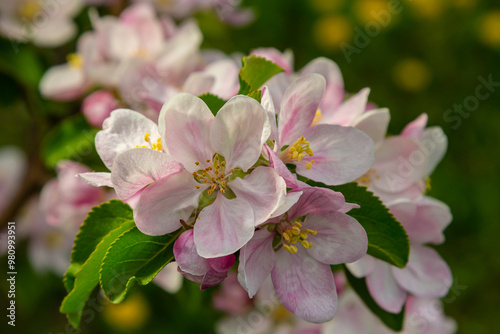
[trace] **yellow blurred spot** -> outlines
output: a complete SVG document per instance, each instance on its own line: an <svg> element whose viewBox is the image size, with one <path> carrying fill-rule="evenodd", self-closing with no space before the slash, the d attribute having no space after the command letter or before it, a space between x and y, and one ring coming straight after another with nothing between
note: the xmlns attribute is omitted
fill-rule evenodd
<svg viewBox="0 0 500 334"><path fill-rule="evenodd" d="M18 7L18 13L20 17L26 19L30 21L40 12L41 8L38 2L38 0L29 0L24 3Z"/></svg>
<svg viewBox="0 0 500 334"><path fill-rule="evenodd" d="M63 236L60 232L54 231L50 231L52 232L47 233L44 238L46 243L49 249L55 249L59 246L63 244L64 240Z"/></svg>
<svg viewBox="0 0 500 334"><path fill-rule="evenodd" d="M328 49L338 48L342 42L348 42L352 38L353 30L350 22L341 16L327 16L318 20L315 24L313 31L314 37L316 42L318 46Z"/></svg>
<svg viewBox="0 0 500 334"><path fill-rule="evenodd" d="M72 53L67 55L67 61L71 67L75 68L79 68L83 67L83 57L77 53Z"/></svg>
<svg viewBox="0 0 500 334"><path fill-rule="evenodd" d="M493 11L483 16L480 22L479 29L479 37L482 42L487 45L493 47L500 47L500 11Z"/></svg>
<svg viewBox="0 0 500 334"><path fill-rule="evenodd" d="M446 8L447 4L447 0L413 0L407 3L411 4L414 8L415 12L418 16L425 18L434 19L439 17L443 13Z"/></svg>
<svg viewBox="0 0 500 334"><path fill-rule="evenodd" d="M320 13L328 11L333 11L340 8L344 3L344 0L312 0L311 3L312 7Z"/></svg>
<svg viewBox="0 0 500 334"><path fill-rule="evenodd" d="M391 23L394 15L389 12L389 4L387 0L358 0L354 7L356 15L361 22L365 24L372 21L377 21L378 15L382 12L388 13L391 17Z"/></svg>
<svg viewBox="0 0 500 334"><path fill-rule="evenodd" d="M103 316L106 322L117 329L128 332L137 330L145 326L148 320L151 312L148 304L144 297L140 294L137 293L132 295L119 304L107 304L103 311Z"/></svg>
<svg viewBox="0 0 500 334"><path fill-rule="evenodd" d="M414 92L421 91L427 87L430 81L431 77L430 68L422 61L417 59L409 58L403 60L396 64L393 70L393 76L395 82L401 89Z"/></svg>

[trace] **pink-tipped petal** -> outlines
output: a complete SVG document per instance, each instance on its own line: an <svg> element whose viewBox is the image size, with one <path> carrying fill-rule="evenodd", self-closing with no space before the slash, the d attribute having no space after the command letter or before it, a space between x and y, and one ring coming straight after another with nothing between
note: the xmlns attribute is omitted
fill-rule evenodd
<svg viewBox="0 0 500 334"><path fill-rule="evenodd" d="M254 236L240 251L238 271L238 280L243 288L247 291L250 298L252 298L257 292L262 284L269 275L274 265L275 259L275 253L273 249L273 239L275 234L268 231L264 228L255 232Z"/></svg>
<svg viewBox="0 0 500 334"><path fill-rule="evenodd" d="M271 130L267 114L261 105L255 99L245 96L238 95L230 100L219 110L210 130L210 141L214 150L225 157L227 169L236 168L240 168L246 172L259 159L263 145L269 137Z"/></svg>
<svg viewBox="0 0 500 334"><path fill-rule="evenodd" d="M324 264L337 264L353 262L359 259L365 255L367 250L368 241L366 233L362 226L353 218L341 212L335 212L325 217L316 215L307 217L303 224L304 227L317 231L317 235L309 235L307 240L313 243L312 248L307 249L308 254Z"/></svg>
<svg viewBox="0 0 500 334"><path fill-rule="evenodd" d="M226 199L222 193L218 193L216 199L213 203L202 210L194 227L194 239L199 255L206 258L214 258L232 254L245 245L252 237L254 233L254 216L252 207L245 200L237 198L231 199Z"/></svg>
<svg viewBox="0 0 500 334"><path fill-rule="evenodd" d="M374 161L373 142L368 136L358 129L336 125L325 124L321 124L310 128L304 133L304 137L310 142L310 147L313 152L313 156L306 156L301 163L297 164L297 173L301 175L316 181L322 182L328 185L335 185L344 184L355 180L365 174L371 167ZM311 168L306 168L306 163L312 163Z"/></svg>
<svg viewBox="0 0 500 334"><path fill-rule="evenodd" d="M448 292L452 283L451 271L446 263L434 249L426 246L416 245L412 245L410 253L410 258L406 267L401 269L394 267L392 269L393 274L399 285L411 293L420 297L439 298L445 296Z"/></svg>
<svg viewBox="0 0 500 334"><path fill-rule="evenodd" d="M288 212L288 218L291 220L309 214L311 215L318 214L335 212L343 206L345 202L345 198L340 192L336 192L330 189L317 187L301 187L293 190L295 191L301 191L302 195L297 202Z"/></svg>
<svg viewBox="0 0 500 334"><path fill-rule="evenodd" d="M401 133L402 136L409 137L415 139L420 139L422 136L428 121L428 115L424 113L423 113L413 121L407 125L406 126Z"/></svg>
<svg viewBox="0 0 500 334"><path fill-rule="evenodd" d="M115 190L120 199L126 200L133 196L139 191L162 178L179 172L183 169L182 165L177 162L172 160L168 155L148 148L136 148L119 154L115 159L111 175L111 179Z"/></svg>
<svg viewBox="0 0 500 334"><path fill-rule="evenodd" d="M295 188L299 187L296 177L292 174L288 168L273 150L272 151L266 143L264 146L264 150L268 157L270 163L270 167L274 168L279 175L285 180L287 187L291 188Z"/></svg>
<svg viewBox="0 0 500 334"><path fill-rule="evenodd" d="M159 131L162 136L163 145L166 146L174 159L182 163L187 170L192 172L207 166L206 159L211 159L214 153L210 145L210 126L215 118L205 103L199 98L193 95L186 93L179 93L170 98L161 109L159 120ZM199 161L200 165L194 163Z"/></svg>
<svg viewBox="0 0 500 334"><path fill-rule="evenodd" d="M340 105L334 112L329 115L324 115L322 122L328 124L335 124L345 126L352 126L355 120L365 112L369 93L370 93L370 88L364 88L359 92L349 98Z"/></svg>
<svg viewBox="0 0 500 334"><path fill-rule="evenodd" d="M96 134L95 141L96 149L103 162L108 169L112 170L114 160L117 155L121 153L139 146L149 146L145 139L146 133L150 133L150 142L155 143L159 137L158 129L155 123L141 114L137 112L127 109L117 109L112 112L110 117L103 122L103 129Z"/></svg>
<svg viewBox="0 0 500 334"><path fill-rule="evenodd" d="M318 74L309 74L294 81L287 88L280 105L280 112L278 118L279 146L289 145L303 135L304 131L310 127L312 123L324 94L325 90L325 78Z"/></svg>
<svg viewBox="0 0 500 334"><path fill-rule="evenodd" d="M298 247L298 253L292 254L282 248L276 255L275 267L272 269L271 276L276 293L283 306L299 317L307 321L315 323L321 323L329 321L334 317L337 307L337 295L332 271L329 265L322 264L308 255L302 247Z"/></svg>
<svg viewBox="0 0 500 334"><path fill-rule="evenodd" d="M210 266L206 259L199 256L196 250L193 238L193 229L186 231L182 233L176 241L173 250L175 259L179 268L185 273L198 276L204 275L210 268Z"/></svg>
<svg viewBox="0 0 500 334"><path fill-rule="evenodd" d="M144 233L150 235L163 235L174 231L181 227L180 220L187 221L194 209L196 209L203 189L199 190L194 187L198 184L189 172L183 171L161 179L149 186L143 191L138 204L134 212L134 219L139 230Z"/></svg>

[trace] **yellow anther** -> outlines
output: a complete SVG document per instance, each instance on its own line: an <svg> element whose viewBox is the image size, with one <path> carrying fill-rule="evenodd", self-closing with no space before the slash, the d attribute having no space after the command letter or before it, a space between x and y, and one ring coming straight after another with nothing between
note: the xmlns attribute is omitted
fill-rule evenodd
<svg viewBox="0 0 500 334"><path fill-rule="evenodd" d="M302 239L307 239L308 235L306 232L302 232L301 231L300 236Z"/></svg>
<svg viewBox="0 0 500 334"><path fill-rule="evenodd" d="M235 169L233 167L231 170L231 173L234 173L235 171Z"/></svg>
<svg viewBox="0 0 500 334"><path fill-rule="evenodd" d="M226 164L224 160L222 163L221 161L221 166L224 167L225 167Z"/></svg>
<svg viewBox="0 0 500 334"><path fill-rule="evenodd" d="M197 172L195 171L196 172L192 172L193 177L194 176L197 176Z"/></svg>
<svg viewBox="0 0 500 334"><path fill-rule="evenodd" d="M291 240L290 236L286 233L283 233L283 235L284 239L288 242L292 241Z"/></svg>
<svg viewBox="0 0 500 334"><path fill-rule="evenodd" d="M198 166L200 163L199 161L196 161L195 164L196 165Z"/></svg>
<svg viewBox="0 0 500 334"><path fill-rule="evenodd" d="M299 227L294 226L291 230L294 235L300 235L301 231Z"/></svg>
<svg viewBox="0 0 500 334"><path fill-rule="evenodd" d="M76 68L82 68L83 66L83 57L77 53L67 54L67 61L71 67Z"/></svg>
<svg viewBox="0 0 500 334"><path fill-rule="evenodd" d="M303 227L302 226L302 224L298 221L297 220L294 224L294 226L298 227L299 228Z"/></svg>
<svg viewBox="0 0 500 334"><path fill-rule="evenodd" d="M431 189L431 178L429 177L427 178L425 184L426 182L426 191L430 191Z"/></svg>
<svg viewBox="0 0 500 334"><path fill-rule="evenodd" d="M225 189L224 188L220 188L220 192L224 194L225 193Z"/></svg>
<svg viewBox="0 0 500 334"><path fill-rule="evenodd" d="M195 186L196 189L200 189L201 187L198 185Z"/></svg>
<svg viewBox="0 0 500 334"><path fill-rule="evenodd" d="M306 229L306 231L308 234L312 234L314 236L318 235L317 234L317 230Z"/></svg>
<svg viewBox="0 0 500 334"><path fill-rule="evenodd" d="M298 252L298 248L295 246L293 245L288 247L290 247L290 251L293 255L294 254Z"/></svg>
<svg viewBox="0 0 500 334"><path fill-rule="evenodd" d="M207 163L211 161L210 159L206 159L206 161Z"/></svg>
<svg viewBox="0 0 500 334"><path fill-rule="evenodd" d="M147 132L144 137L144 140L147 142L151 141L150 140L150 134L151 133Z"/></svg>
<svg viewBox="0 0 500 334"><path fill-rule="evenodd" d="M291 250L290 246L286 245L283 245L283 248L287 251L291 253L293 253Z"/></svg>
<svg viewBox="0 0 500 334"><path fill-rule="evenodd" d="M305 166L307 170L311 169L312 167L312 163L310 162L308 163L306 163Z"/></svg>
<svg viewBox="0 0 500 334"><path fill-rule="evenodd" d="M302 240L301 243L303 247L307 249L308 248L310 248L309 245L308 241L304 240Z"/></svg>

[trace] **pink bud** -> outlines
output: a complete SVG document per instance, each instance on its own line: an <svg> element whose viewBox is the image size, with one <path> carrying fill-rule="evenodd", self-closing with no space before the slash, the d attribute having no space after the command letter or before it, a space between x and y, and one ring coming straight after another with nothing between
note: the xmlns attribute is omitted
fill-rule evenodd
<svg viewBox="0 0 500 334"><path fill-rule="evenodd" d="M101 128L103 122L106 118L110 116L111 111L119 107L119 102L111 92L104 90L99 90L87 96L83 102L82 111L88 122L94 127Z"/></svg>

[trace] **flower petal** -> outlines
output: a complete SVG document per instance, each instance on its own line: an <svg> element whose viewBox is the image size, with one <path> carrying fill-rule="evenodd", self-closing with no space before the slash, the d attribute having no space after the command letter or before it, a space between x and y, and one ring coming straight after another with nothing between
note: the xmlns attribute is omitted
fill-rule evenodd
<svg viewBox="0 0 500 334"><path fill-rule="evenodd" d="M228 184L231 190L235 193L236 197L244 200L251 205L254 213L255 227L266 221L275 210L284 203L284 199L286 194L286 185L284 180L275 172L273 168L260 166L254 170L244 178L237 178Z"/></svg>
<svg viewBox="0 0 500 334"><path fill-rule="evenodd" d="M262 284L269 275L274 265L275 257L275 253L273 249L273 239L275 234L270 232L265 228L255 232L254 237L240 250L238 272L238 280L243 288L247 291L250 298L252 298L257 292Z"/></svg>
<svg viewBox="0 0 500 334"><path fill-rule="evenodd" d="M410 258L406 267L402 269L394 267L392 269L395 278L402 287L411 293L420 297L437 298L445 296L448 292L452 283L451 271L446 263L435 250L430 247L412 244L410 252Z"/></svg>
<svg viewBox="0 0 500 334"><path fill-rule="evenodd" d="M388 126L390 119L390 114L388 108L382 108L371 110L366 112L355 120L353 126L367 134L374 142L377 147L377 144L381 144L386 135Z"/></svg>
<svg viewBox="0 0 500 334"><path fill-rule="evenodd" d="M380 307L389 312L394 313L399 313L405 303L407 294L405 290L401 288L395 279L392 270L391 265L380 260L376 260L376 264L374 269L366 278L366 284L371 295Z"/></svg>
<svg viewBox="0 0 500 334"><path fill-rule="evenodd" d="M231 254L235 252L245 245L252 237L254 233L254 216L252 207L243 199L235 198L230 200L224 197L222 193L218 193L216 199L213 203L202 210L194 227L194 239L198 252L202 257L209 258L219 257Z"/></svg>
<svg viewBox="0 0 500 334"><path fill-rule="evenodd" d="M309 235L307 240L313 243L312 248L307 249L308 254L323 263L332 265L337 264L353 262L361 258L366 255L368 242L366 233L362 226L353 218L341 212L335 212L326 217L321 215L307 216L303 224L304 227L317 231L317 235Z"/></svg>
<svg viewBox="0 0 500 334"><path fill-rule="evenodd" d="M117 109L112 112L110 117L103 122L103 129L96 134L95 141L96 149L103 162L108 169L112 170L114 158L121 153L136 147L146 145L145 138L146 133L150 133L150 138L151 142L155 143L159 137L158 129L155 123L141 114L132 110L126 109Z"/></svg>
<svg viewBox="0 0 500 334"><path fill-rule="evenodd" d="M333 275L330 266L320 263L308 255L302 247L298 247L298 253L292 254L282 248L276 255L275 267L272 269L271 276L276 293L283 306L299 317L307 321L315 323L321 323L329 321L334 317L337 307L337 295Z"/></svg>
<svg viewBox="0 0 500 334"><path fill-rule="evenodd" d="M401 133L402 136L409 137L416 139L420 139L422 136L428 121L428 115L424 113L423 113L413 121L407 125L406 126Z"/></svg>
<svg viewBox="0 0 500 334"><path fill-rule="evenodd" d="M173 249L173 251L177 264L182 271L189 274L197 276L202 276L211 268L207 260L199 256L196 250L193 238L193 229L183 232L175 242Z"/></svg>
<svg viewBox="0 0 500 334"><path fill-rule="evenodd" d="M440 127L432 127L425 130L419 142L422 150L427 154L428 158L428 162L426 172L426 176L431 175L437 165L442 159L446 152L448 143L446 135Z"/></svg>
<svg viewBox="0 0 500 334"><path fill-rule="evenodd" d="M376 261L373 257L369 255L366 255L356 261L351 263L347 263L346 265L349 270L355 277L360 278L364 277L368 275L375 269Z"/></svg>
<svg viewBox="0 0 500 334"><path fill-rule="evenodd" d="M42 95L47 98L63 101L70 101L76 99L82 95L88 87L88 81L82 69L73 67L68 64L63 64L52 67L45 73L40 82L39 87Z"/></svg>
<svg viewBox="0 0 500 334"><path fill-rule="evenodd" d="M291 220L309 214L317 214L334 212L343 207L345 200L344 196L340 193L327 188L313 187L302 187L294 189L294 191L301 191L302 195L297 202L288 212L288 218Z"/></svg>
<svg viewBox="0 0 500 334"><path fill-rule="evenodd" d="M137 148L123 152L115 158L111 175L112 182L119 199L126 200L133 196L139 191L143 189L152 183L160 179L169 175L177 173L183 170L182 165L170 158L167 154L146 148Z"/></svg>
<svg viewBox="0 0 500 334"><path fill-rule="evenodd" d="M195 187L198 183L194 180L192 175L186 171L176 173L161 179L149 186L143 191L138 204L134 212L134 219L139 230L144 233L150 235L163 235L174 231L181 227L180 223L180 219L187 221L194 209L196 209L203 189L197 190Z"/></svg>
<svg viewBox="0 0 500 334"><path fill-rule="evenodd" d="M310 143L310 147L314 153L313 157L307 155L300 164L297 164L297 173L310 179L330 185L335 185L344 184L353 181L366 173L372 165L374 160L373 145L372 139L358 129L327 124L321 124L310 128L302 134ZM313 160L315 161L309 170L305 165Z"/></svg>
<svg viewBox="0 0 500 334"><path fill-rule="evenodd" d="M428 243L442 243L444 240L443 230L451 222L452 218L449 207L445 203L429 197L423 197L416 202L408 200L400 200L388 205L391 212L395 217L404 227L411 241L421 244Z"/></svg>
<svg viewBox="0 0 500 334"><path fill-rule="evenodd" d="M364 88L359 92L349 98L340 105L333 113L324 115L322 122L328 124L335 124L345 126L352 126L355 120L365 112L369 93L370 93L370 88Z"/></svg>
<svg viewBox="0 0 500 334"><path fill-rule="evenodd" d="M207 166L206 159L211 159L214 153L210 145L210 126L215 118L205 103L199 98L193 95L186 93L179 93L170 98L161 109L159 120L159 131L162 137L162 142L168 149L174 159L182 163L187 170L192 172ZM198 161L201 165L194 165Z"/></svg>
<svg viewBox="0 0 500 334"><path fill-rule="evenodd" d="M104 186L113 188L113 185L111 181L111 173L103 172L89 172L85 173L81 173L76 175L81 178L84 182L93 186L98 187Z"/></svg>
<svg viewBox="0 0 500 334"><path fill-rule="evenodd" d="M318 74L310 74L293 81L286 90L280 105L280 111L278 118L279 146L289 145L299 138L306 129L310 127L325 91L325 78Z"/></svg>
<svg viewBox="0 0 500 334"><path fill-rule="evenodd" d="M270 149L266 143L263 148L264 152L266 153L270 163L270 167L273 167L280 176L283 177L286 183L287 187L294 188L299 187L296 177L292 174L288 168L272 149Z"/></svg>
<svg viewBox="0 0 500 334"><path fill-rule="evenodd" d="M239 167L245 172L259 159L263 145L269 136L271 130L267 114L261 105L255 99L245 96L238 95L230 100L219 110L211 127L210 134L210 142L214 150L225 157L227 169Z"/></svg>

